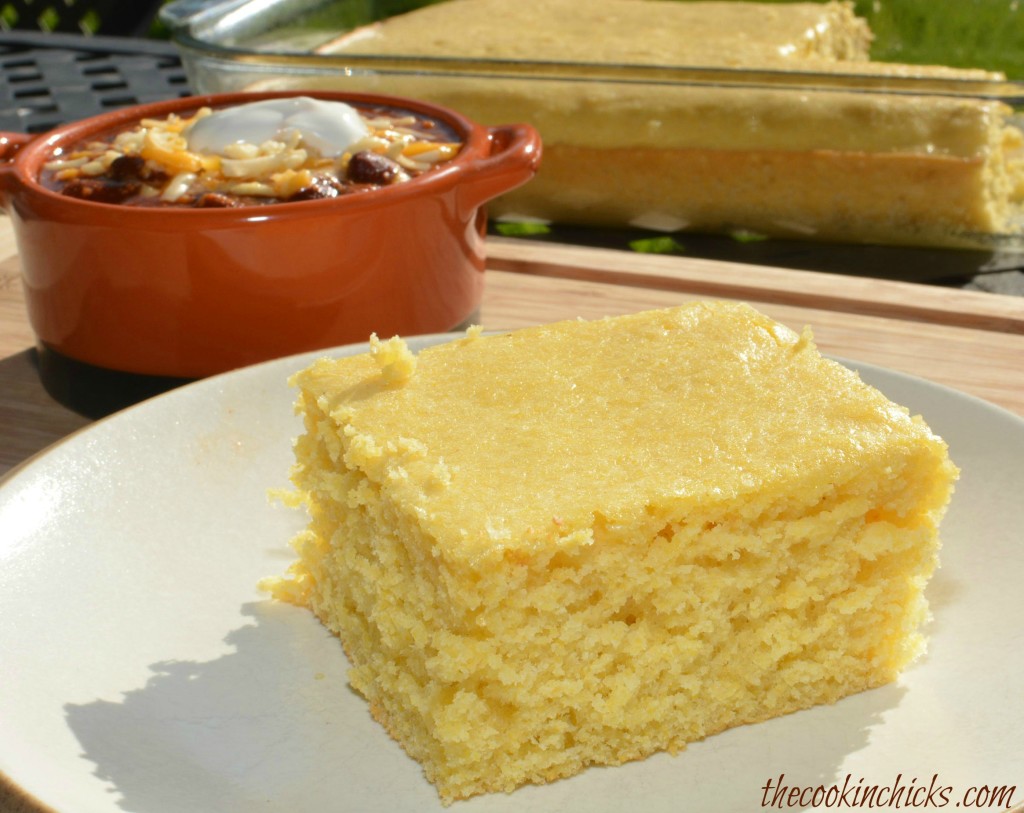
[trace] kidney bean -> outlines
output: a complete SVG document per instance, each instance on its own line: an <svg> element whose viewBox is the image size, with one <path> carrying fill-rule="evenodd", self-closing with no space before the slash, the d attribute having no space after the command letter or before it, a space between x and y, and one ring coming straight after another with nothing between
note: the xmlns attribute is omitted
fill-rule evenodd
<svg viewBox="0 0 1024 813"><path fill-rule="evenodd" d="M334 178L329 178L317 177L312 184L299 190L287 198L287 202L321 199L337 197L346 191L343 185Z"/></svg>
<svg viewBox="0 0 1024 813"><path fill-rule="evenodd" d="M111 178L117 180L137 180L143 177L143 171L145 167L145 160L139 156L133 156L123 155L114 160L107 169L106 175Z"/></svg>
<svg viewBox="0 0 1024 813"><path fill-rule="evenodd" d="M122 182L112 181L95 178L80 178L69 181L61 190L61 194L74 198L106 203L120 203L137 193L140 188L140 183L128 181Z"/></svg>
<svg viewBox="0 0 1024 813"><path fill-rule="evenodd" d="M193 205L197 208L231 208L241 205L238 201L224 194L211 192L201 195Z"/></svg>
<svg viewBox="0 0 1024 813"><path fill-rule="evenodd" d="M372 151L362 151L352 155L347 168L346 175L349 180L355 183L373 184L382 186L392 183L397 177L400 171L400 166L393 160Z"/></svg>

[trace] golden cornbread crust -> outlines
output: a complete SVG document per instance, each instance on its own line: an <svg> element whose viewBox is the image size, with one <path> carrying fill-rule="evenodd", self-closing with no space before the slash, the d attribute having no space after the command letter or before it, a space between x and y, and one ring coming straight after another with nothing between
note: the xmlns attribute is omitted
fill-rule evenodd
<svg viewBox="0 0 1024 813"><path fill-rule="evenodd" d="M922 422L816 351L809 333L797 334L744 305L694 302L682 307L590 322L573 321L484 338L476 334L408 356L397 343L375 343L371 354L318 362L296 376L306 433L297 440L293 479L310 514L310 525L293 543L299 557L285 578L270 585L276 597L309 607L341 639L352 664L350 680L382 725L419 762L445 802L569 776L591 765L614 765L685 745L735 725L758 722L889 682L922 651L926 583L937 564L937 528L957 476L944 444Z"/></svg>

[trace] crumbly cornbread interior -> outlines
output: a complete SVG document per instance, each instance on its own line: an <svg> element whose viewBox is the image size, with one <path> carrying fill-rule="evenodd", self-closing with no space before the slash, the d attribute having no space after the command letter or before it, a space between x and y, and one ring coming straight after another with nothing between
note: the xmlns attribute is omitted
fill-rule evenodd
<svg viewBox="0 0 1024 813"><path fill-rule="evenodd" d="M591 765L614 765L685 745L732 726L761 721L889 682L923 650L924 588L938 561L937 527L957 475L944 444L926 425L817 351L808 331L799 335L742 304L695 303L677 308L589 322L573 321L493 336L470 335L412 356L400 341L375 342L369 354L318 362L296 376L306 433L297 440L293 479L310 514L310 526L293 543L299 557L286 577L270 584L275 597L308 607L340 638L352 664L350 679L374 715L423 769L445 802L569 776Z"/></svg>

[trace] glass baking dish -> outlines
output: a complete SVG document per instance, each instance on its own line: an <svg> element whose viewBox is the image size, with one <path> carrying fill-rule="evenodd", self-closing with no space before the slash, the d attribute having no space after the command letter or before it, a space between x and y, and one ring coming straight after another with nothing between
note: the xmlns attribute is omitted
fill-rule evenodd
<svg viewBox="0 0 1024 813"><path fill-rule="evenodd" d="M442 103L488 125L527 120L540 129L546 153L536 180L491 204L492 217L519 223L555 222L591 226L698 232L839 242L980 249L1024 254L1024 147L1015 143L1024 127L1024 82L989 74L949 77L910 67L890 75L660 64L652 65L329 52L338 35L431 3L416 0L176 0L162 11L197 92L281 89L343 89L389 93ZM1018 36L1019 25L988 29L987 54L969 50L974 38L960 31L947 59L934 25L914 28L930 35L912 40L896 26L895 3L866 3L876 33L871 59L907 58L1024 73L1024 48L992 38ZM984 201L997 186L1012 212L995 225ZM1000 152L1000 166L993 168L992 153Z"/></svg>

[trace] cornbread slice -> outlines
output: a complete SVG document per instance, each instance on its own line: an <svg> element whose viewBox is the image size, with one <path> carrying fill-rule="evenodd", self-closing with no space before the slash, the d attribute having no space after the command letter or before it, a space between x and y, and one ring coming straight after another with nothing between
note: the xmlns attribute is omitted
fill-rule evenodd
<svg viewBox="0 0 1024 813"><path fill-rule="evenodd" d="M871 62L868 51L872 35L866 21L854 15L851 3L666 2L659 0L446 0L347 33L317 49L320 53L385 60L344 75L276 79L264 87L365 89L433 100L489 125L525 120L539 129L545 144L544 164L532 182L499 198L489 209L492 216L509 219L534 218L562 223L715 232L745 229L776 236L889 244L992 248L1000 236L1024 232L1024 141L1018 112L1000 100L1021 95L1000 74L981 70ZM446 59L575 64L574 70L491 68L482 63L460 75L423 64L413 71L408 61Z"/></svg>
<svg viewBox="0 0 1024 813"><path fill-rule="evenodd" d="M297 442L293 477L312 520L294 543L299 559L271 588L277 597L308 607L339 636L352 663L350 682L369 702L371 713L422 767L445 801L567 777L592 764L614 765L683 746L732 726L761 721L889 682L922 651L926 583L937 564L937 527L957 475L944 444L923 422L817 352L809 333L796 334L745 305L701 303L593 322L573 321L486 337L475 334L412 355L400 340L374 341L370 354L317 362L296 377L306 432Z"/></svg>

